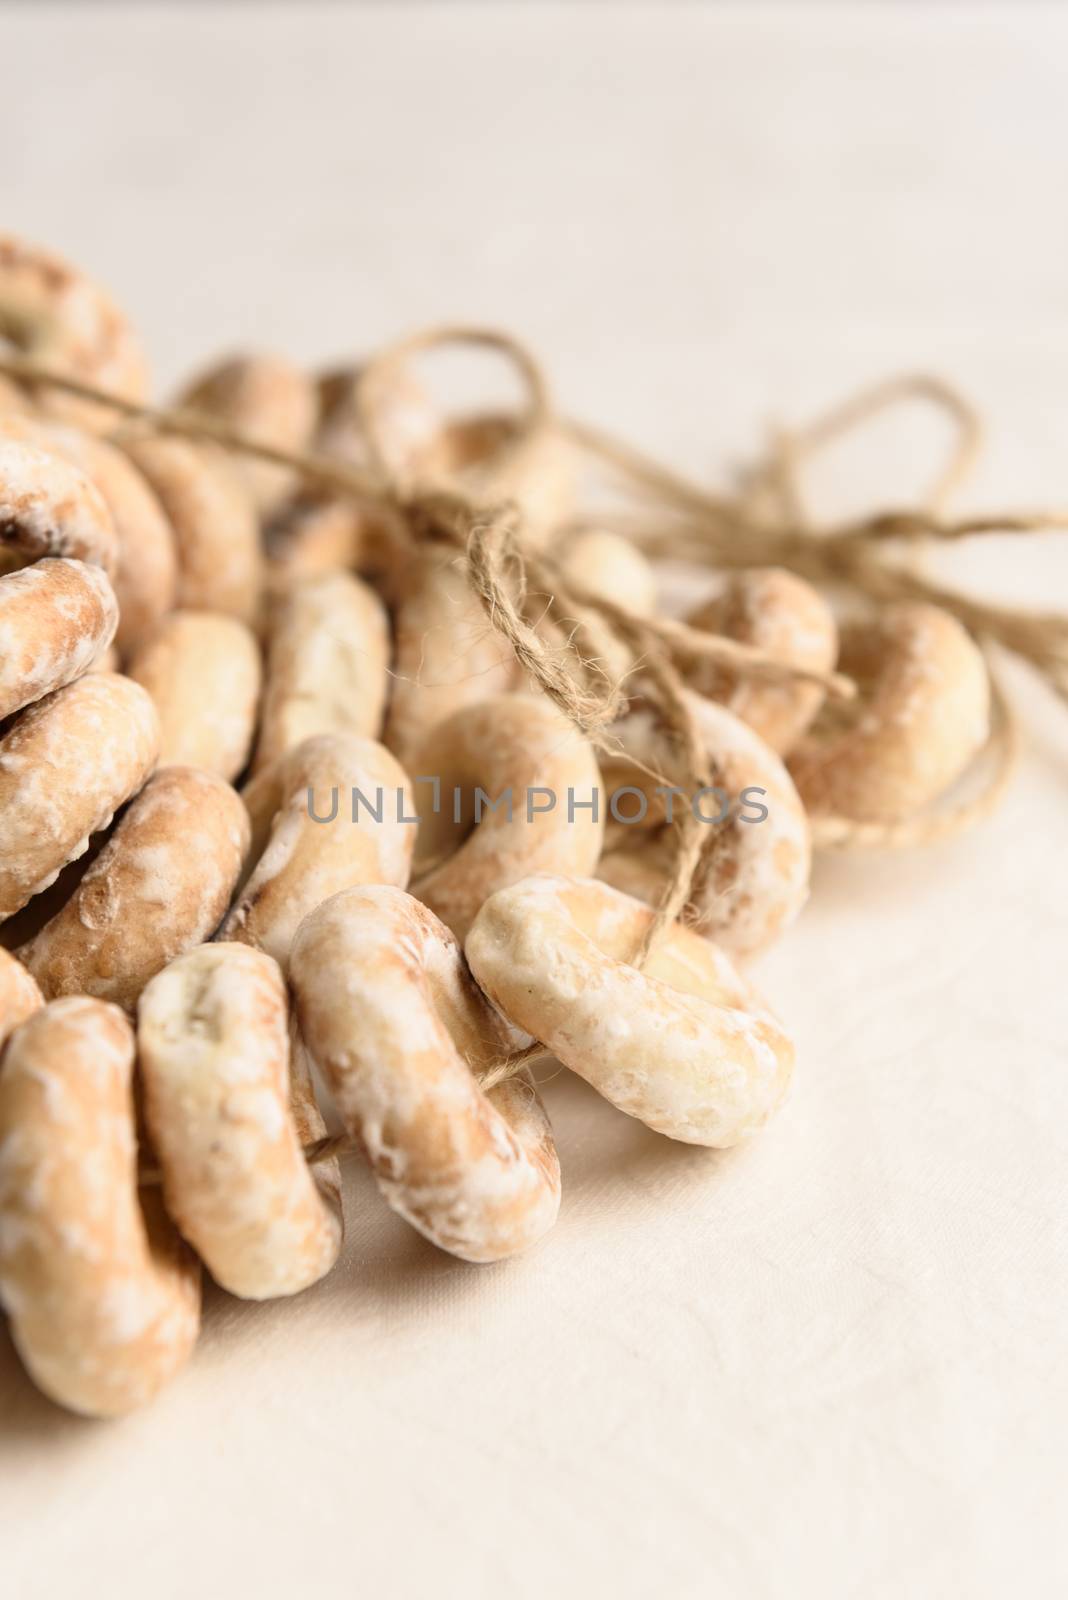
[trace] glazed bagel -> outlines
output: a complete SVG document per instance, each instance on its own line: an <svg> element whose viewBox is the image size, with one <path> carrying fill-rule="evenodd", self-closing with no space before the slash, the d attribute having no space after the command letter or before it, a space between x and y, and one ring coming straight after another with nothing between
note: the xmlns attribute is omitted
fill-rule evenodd
<svg viewBox="0 0 1068 1600"><path fill-rule="evenodd" d="M839 665L859 686L857 701L845 706L828 707L789 761L791 773L807 809L814 815L836 815L859 821L893 821L922 809L950 787L981 748L989 731L990 705L989 679L982 654L960 622L940 608L921 602L897 602L873 617L843 627Z"/></svg>
<svg viewBox="0 0 1068 1600"><path fill-rule="evenodd" d="M0 236L0 333L31 361L134 402L144 398L147 390L146 366L141 348L128 322L110 297L89 279L53 253L8 235ZM62 394L43 385L34 400L45 409L97 429L112 426L114 413L95 403Z"/></svg>
<svg viewBox="0 0 1068 1600"><path fill-rule="evenodd" d="M592 746L546 698L510 694L458 712L435 729L418 752L412 768L413 777L432 776L440 781L439 810L434 811L435 790L425 783L415 784L420 823L414 868L414 891L462 940L484 900L496 890L540 870L587 874L595 870L605 832L597 763ZM476 820L477 789L488 797L481 820ZM513 808L489 809L500 797L510 793ZM454 807L454 792L459 794L462 810L458 821Z"/></svg>
<svg viewBox="0 0 1068 1600"><path fill-rule="evenodd" d="M534 1037L620 1109L674 1140L726 1148L756 1133L783 1101L792 1073L795 1052L790 1040L725 954L690 930L675 924L657 942L641 970L630 964L654 915L650 908L600 882L540 875L502 889L485 901L464 946L472 971L484 992L511 1022Z"/></svg>
<svg viewBox="0 0 1068 1600"><path fill-rule="evenodd" d="M413 821L412 796L406 775L383 745L349 736L325 735L307 740L252 780L243 795L250 816L254 867L221 930L221 937L263 948L285 967L295 933L306 915L327 898L344 888L365 883L407 884L416 831Z"/></svg>
<svg viewBox="0 0 1068 1600"><path fill-rule="evenodd" d="M245 769L254 736L262 676L261 656L256 640L246 623L218 612L179 610L168 616L130 661L127 674L148 691L156 707L161 725L160 763L198 766L232 781Z"/></svg>
<svg viewBox="0 0 1068 1600"><path fill-rule="evenodd" d="M153 775L127 809L112 835L64 907L18 952L48 999L77 992L108 1000L131 1012L145 984L176 957L210 937L222 919L240 875L249 841L249 817L237 793L216 774L191 767L167 766Z"/></svg>
<svg viewBox="0 0 1068 1600"><path fill-rule="evenodd" d="M120 611L116 642L123 655L136 648L176 603L177 561L173 532L160 504L141 473L120 449L85 429L46 418L19 416L0 419L0 430L5 438L19 440L65 460L88 478L101 495L114 526L116 541L116 564L113 580Z"/></svg>
<svg viewBox="0 0 1068 1600"><path fill-rule="evenodd" d="M6 918L54 881L62 867L85 852L91 835L108 826L116 809L140 789L157 761L160 725L150 698L140 686L114 673L92 673L36 702L21 713L0 742L0 814L4 819L4 837L0 865L0 919Z"/></svg>
<svg viewBox="0 0 1068 1600"><path fill-rule="evenodd" d="M686 697L712 768L716 793L697 798L698 814L707 822L707 840L684 915L702 934L736 956L752 956L765 948L795 920L807 900L811 867L810 827L801 800L784 764L751 727L720 705L692 694ZM602 762L606 790L628 785L646 795L650 818L661 825L649 828L634 824L618 826L598 868L598 876L622 891L655 905L673 867L675 831L665 820L665 799L655 795L652 777L621 760ZM652 711L637 711L613 729L625 750L655 772L675 767L673 747ZM680 793L673 802L673 813L688 806L695 797Z"/></svg>
<svg viewBox="0 0 1068 1600"><path fill-rule="evenodd" d="M273 611L268 641L266 677L255 768L260 771L306 739L321 733L375 738L380 730L387 689L390 645L388 622L383 604L372 589L349 573L337 571L299 580Z"/></svg>
<svg viewBox="0 0 1068 1600"><path fill-rule="evenodd" d="M410 772L422 745L436 726L458 711L515 688L519 672L512 648L492 627L455 558L435 551L418 554L405 572L394 607L395 647L392 692L383 741Z"/></svg>
<svg viewBox="0 0 1068 1600"><path fill-rule="evenodd" d="M306 450L318 418L318 398L313 381L292 363L273 354L233 356L216 364L192 380L178 396L178 405L220 419L248 438L288 453ZM293 489L294 477L290 469L264 460L235 454L232 461L261 515L271 513Z"/></svg>
<svg viewBox="0 0 1068 1600"><path fill-rule="evenodd" d="M71 559L45 559L0 578L0 718L4 718L88 673L108 650L119 617L116 596L103 569Z"/></svg>
<svg viewBox="0 0 1068 1600"><path fill-rule="evenodd" d="M251 496L226 455L209 444L168 436L122 435L119 442L157 496L174 533L178 567L176 603L186 609L218 611L252 624L258 615L262 582L262 558L258 522Z"/></svg>
<svg viewBox="0 0 1068 1600"><path fill-rule="evenodd" d="M264 538L266 555L263 622L268 633L275 609L285 599L293 585L305 579L340 570L351 570L360 565L365 553L365 534L370 520L352 501L302 491L285 502L265 527Z"/></svg>
<svg viewBox="0 0 1068 1600"><path fill-rule="evenodd" d="M787 664L817 672L827 672L834 668L837 650L837 630L833 614L823 597L805 580L784 568L747 568L729 575L721 592L688 615L689 625L763 651ZM689 673L689 686L702 695L720 702L751 726L776 753L787 754L803 735L822 705L825 694L818 684L794 680L771 682L738 676L727 669L706 662Z"/></svg>
<svg viewBox="0 0 1068 1600"><path fill-rule="evenodd" d="M455 939L426 907L396 888L370 885L333 896L303 923L294 945L291 972L302 1034L313 1060L328 1079L346 1129L362 1144L387 1203L436 1245L468 1261L489 1262L525 1249L542 1237L556 1219L560 1193L559 1167L549 1124L533 1085L526 1078L512 1079L484 1094L472 1071L509 1051L515 1040L472 980Z"/></svg>
<svg viewBox="0 0 1068 1600"><path fill-rule="evenodd" d="M286 985L279 968L269 956L241 944L214 943L187 952L152 979L140 999L137 1043L145 1092L146 1121L160 1162L167 1211L218 1282L233 1294L258 1300L296 1293L321 1279L335 1263L343 1234L336 1194L318 1184L304 1157L301 1140L312 1126L323 1132L306 1077L290 1075Z"/></svg>
<svg viewBox="0 0 1068 1600"><path fill-rule="evenodd" d="M590 529L568 539L560 552L559 563L565 578L591 594L599 596L636 615L652 615L656 608L657 580L651 563L630 539L603 529Z"/></svg>
<svg viewBox="0 0 1068 1600"><path fill-rule="evenodd" d="M113 521L101 493L84 474L62 457L20 440L0 436L0 552L26 563L48 558L69 558L102 568L110 578L116 573L118 548Z"/></svg>
<svg viewBox="0 0 1068 1600"><path fill-rule="evenodd" d="M393 469L401 471L408 469L432 443L440 422L424 388L410 371L401 369L377 386L376 402L380 437ZM315 439L315 449L366 469L371 464L367 441L355 398L361 370L352 366L332 369L321 374L316 381L319 410Z"/></svg>
<svg viewBox="0 0 1068 1600"><path fill-rule="evenodd" d="M87 997L67 997L34 1012L9 1040L0 1074L0 1295L18 1351L38 1386L59 1403L90 1416L120 1416L150 1399L185 1363L197 1338L200 1303L199 1267L166 1220L157 1191L138 1192L136 1123L133 1094L134 1036L121 1010Z"/></svg>

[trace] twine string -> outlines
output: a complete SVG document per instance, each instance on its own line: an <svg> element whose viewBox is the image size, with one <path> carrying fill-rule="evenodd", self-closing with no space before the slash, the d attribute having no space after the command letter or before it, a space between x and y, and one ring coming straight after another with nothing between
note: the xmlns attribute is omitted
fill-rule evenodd
<svg viewBox="0 0 1068 1600"><path fill-rule="evenodd" d="M109 407L119 416L158 431L205 441L282 466L334 492L399 509L415 538L444 538L462 549L469 581L493 628L507 638L526 674L600 750L610 748L608 730L627 702L621 685L575 647L554 648L535 625L545 612L564 625L592 612L622 648L681 751L686 778L695 789L709 786L712 772L678 668L702 659L764 681L816 681L830 698L849 699L855 687L838 673L807 673L767 654L669 619L642 619L565 579L554 558L525 547L520 508L451 483L421 482L416 472L391 459L388 432L388 393L407 363L419 355L451 346L490 348L508 359L522 380L524 399L505 449L519 452L550 428L619 477L640 520L630 531L636 543L655 552L715 566L783 564L813 579L841 583L878 605L899 598L925 599L950 611L985 643L992 640L1027 660L1068 700L1068 617L1036 615L979 602L884 558L884 549L925 539L952 540L989 532L1029 533L1068 526L1065 510L949 520L942 507L973 465L982 441L979 420L971 405L946 383L923 375L899 378L857 395L798 431L776 433L769 450L734 495L713 495L658 461L595 428L555 415L542 369L523 344L494 330L445 326L426 330L385 348L357 373L353 398L367 442L370 470L324 455L275 449L212 417L187 410L164 410L127 401L16 356L0 356L0 371L20 382L50 386ZM834 528L815 525L800 490L800 469L816 452L903 400L921 398L940 406L956 424L954 451L920 507L874 514ZM837 848L925 842L958 831L992 808L1007 783L1017 742L1014 720L987 659L993 708L989 740L981 756L988 774L979 794L955 809L883 824L856 824L850 819L818 819L816 842ZM681 819L675 831L673 860L658 903L632 961L639 967L689 900L706 836L693 817ZM479 1073L483 1087L493 1087L547 1053L536 1043ZM330 1137L307 1148L309 1161L323 1161L352 1144L346 1136Z"/></svg>

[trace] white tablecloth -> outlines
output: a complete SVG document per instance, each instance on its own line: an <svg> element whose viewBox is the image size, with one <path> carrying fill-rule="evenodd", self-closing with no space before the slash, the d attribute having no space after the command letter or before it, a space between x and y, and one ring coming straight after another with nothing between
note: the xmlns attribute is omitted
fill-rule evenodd
<svg viewBox="0 0 1068 1600"><path fill-rule="evenodd" d="M1011 683L1029 718L1026 755L1010 800L995 820L945 848L886 859L822 859L804 919L760 965L759 979L800 1040L791 1105L750 1149L723 1155L669 1146L563 1075L548 1087L567 1190L559 1228L527 1259L475 1270L434 1251L388 1213L364 1174L350 1170L346 1256L329 1282L294 1302L257 1308L209 1291L203 1339L191 1369L146 1413L107 1427L74 1421L40 1400L0 1342L0 1553L10 1596L372 1595L862 1597L1050 1596L1064 1591L1065 1275L1064 1173L1068 1108L1068 718L1020 674ZM514 326L546 359L563 403L710 477L753 446L769 417L795 418L884 372L928 366L957 378L986 408L994 440L967 498L974 505L1068 501L1068 13L1031 6L972 12L966 7L466 6L203 6L6 8L0 23L4 225L61 249L111 285L146 333L161 388L219 348L272 346L317 363L442 316ZM831 507L906 499L945 446L936 422L916 411L826 467L816 488ZM1053 540L959 552L958 563L1009 593L1068 604L1067 550Z"/></svg>

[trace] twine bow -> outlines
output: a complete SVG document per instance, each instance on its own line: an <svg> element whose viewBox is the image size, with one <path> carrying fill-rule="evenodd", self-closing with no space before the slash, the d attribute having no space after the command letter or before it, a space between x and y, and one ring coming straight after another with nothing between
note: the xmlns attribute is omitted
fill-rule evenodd
<svg viewBox="0 0 1068 1600"><path fill-rule="evenodd" d="M598 748L619 753L609 730L626 705L632 681L655 706L679 751L685 779L695 791L712 785L712 767L684 693L684 671L699 660L760 680L815 680L830 697L849 700L855 687L840 675L807 672L753 649L669 619L639 617L567 580L551 541L546 549L529 540L520 507L494 493L492 483L429 480L393 450L388 427L388 392L399 373L416 357L447 347L473 347L502 354L520 377L524 395L497 463L517 458L553 431L609 472L623 491L626 509L613 522L649 554L714 567L782 565L813 581L843 586L877 606L898 599L923 599L950 611L979 639L990 672L992 715L988 743L978 762L987 775L979 793L956 807L886 823L860 824L845 818L816 818L815 843L835 848L916 844L956 832L993 808L1009 779L1016 747L1015 723L989 660L992 642L1027 660L1064 699L1068 699L1068 617L1014 610L971 599L894 558L895 550L922 540L950 541L991 532L1027 533L1068 528L1068 512L1018 513L949 520L943 507L978 456L982 431L974 409L950 386L926 375L897 379L860 394L798 432L780 432L732 494L716 496L626 444L554 412L544 372L526 347L505 334L480 328L444 327L425 330L386 348L362 368L354 382L353 400L366 442L366 467L316 453L278 451L205 414L140 406L17 357L0 358L0 371L20 382L51 387L101 404L158 432L200 439L293 470L309 483L392 513L411 546L431 540L454 544L491 626L507 639L526 674ZM801 468L816 452L894 405L919 398L938 405L956 422L956 446L921 506L879 513L835 527L818 527L808 512L800 485ZM633 964L641 966L663 932L685 910L709 840L707 831L687 807L675 825L674 862ZM606 631L628 660L627 691L591 648ZM491 1067L480 1081L491 1088L544 1052L536 1045ZM313 1146L308 1159L321 1160L337 1152L337 1139ZM545 620L555 623L562 645L546 634Z"/></svg>

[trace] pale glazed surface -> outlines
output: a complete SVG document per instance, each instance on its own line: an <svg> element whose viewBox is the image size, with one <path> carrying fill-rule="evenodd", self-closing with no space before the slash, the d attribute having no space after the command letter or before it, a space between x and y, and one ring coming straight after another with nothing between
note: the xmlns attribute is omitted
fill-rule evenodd
<svg viewBox="0 0 1068 1600"><path fill-rule="evenodd" d="M351 500L313 493L309 489L295 495L284 503L264 528L265 558L263 609L263 622L268 628L275 605L284 599L294 582L340 569L349 570L357 566L364 552L365 532L371 518Z"/></svg>
<svg viewBox="0 0 1068 1600"><path fill-rule="evenodd" d="M194 1246L217 1282L236 1295L257 1300L296 1293L324 1277L335 1263L342 1238L341 1215L328 1178L324 1192L305 1160L301 1141L318 1117L306 1075L290 1076L286 985L278 965L267 955L241 944L214 943L187 952L155 977L142 994L138 1014L138 1049L145 1090L145 1115L161 1168L166 1207L185 1238ZM289 1107L294 1097L301 1108L296 1117Z"/></svg>
<svg viewBox="0 0 1068 1600"><path fill-rule="evenodd" d="M858 820L889 821L908 815L935 800L955 782L984 743L989 727L989 685L981 652L961 624L938 607L916 602L901 602L887 607L874 618L850 624L842 629L840 668L859 683L857 703L825 712L790 759L790 770L803 800L812 814L829 813Z"/></svg>
<svg viewBox="0 0 1068 1600"><path fill-rule="evenodd" d="M471 589L458 558L430 551L418 554L404 574L403 586L394 608L395 641L392 688L384 741L409 771L421 744L436 725L457 711L514 688L518 675L513 650L494 629Z"/></svg>
<svg viewBox="0 0 1068 1600"><path fill-rule="evenodd" d="M218 418L254 441L291 453L306 450L317 418L318 400L314 383L301 369L282 357L271 354L240 355L219 362L192 380L181 392L177 404ZM262 515L271 512L293 487L293 473L283 466L234 453L232 463Z"/></svg>
<svg viewBox="0 0 1068 1600"><path fill-rule="evenodd" d="M143 351L128 322L109 295L78 270L48 250L6 234L0 238L0 326L29 359L132 401L144 398L147 383ZM111 414L94 404L44 388L38 397L40 405L54 414L71 417L89 426L107 427Z"/></svg>
<svg viewBox="0 0 1068 1600"><path fill-rule="evenodd" d="M114 591L103 569L73 559L44 559L0 578L0 719L7 716L56 689L65 686L92 669L108 649L118 621L118 607Z"/></svg>
<svg viewBox="0 0 1068 1600"><path fill-rule="evenodd" d="M400 817L414 818L412 791L404 772L383 745L349 736L323 735L307 740L252 780L243 795L252 823L251 859L256 863L221 931L221 937L261 947L285 966L295 934L305 916L328 897L345 888L365 883L407 884L416 834L415 824Z"/></svg>
<svg viewBox="0 0 1068 1600"><path fill-rule="evenodd" d="M387 687L390 645L388 621L383 603L369 586L347 572L336 571L299 580L276 605L271 619L261 724L254 765L259 771L310 736L335 733L375 739L380 731Z"/></svg>
<svg viewBox="0 0 1068 1600"><path fill-rule="evenodd" d="M158 711L161 728L160 764L175 763L203 767L232 782L245 768L253 740L262 679L261 650L246 623L220 612L181 610L172 613L130 661L127 674L149 692Z"/></svg>
<svg viewBox="0 0 1068 1600"><path fill-rule="evenodd" d="M789 664L823 673L834 667L837 653L837 627L826 600L807 581L783 568L749 568L728 575L721 593L692 612L687 619L689 625L764 651ZM732 674L729 670L708 663L694 666L689 673L689 685L699 693L721 702L753 728L780 755L791 751L819 711L825 695L818 685L799 682L761 682Z"/></svg>
<svg viewBox="0 0 1068 1600"><path fill-rule="evenodd" d="M249 818L238 794L217 775L201 769L171 765L156 772L126 810L115 831L67 903L19 953L48 998L77 993L93 995L132 1010L145 984L171 960L210 937L221 921L239 877L249 842Z"/></svg>
<svg viewBox="0 0 1068 1600"><path fill-rule="evenodd" d="M121 1415L148 1401L185 1363L196 1340L199 1320L199 1268L166 1220L156 1194L138 1195L137 1143L132 1085L135 1037L119 1009L88 997L68 997L35 1012L9 1041L0 1075L0 1294L18 1350L36 1383L55 1401L91 1416Z"/></svg>
<svg viewBox="0 0 1068 1600"><path fill-rule="evenodd" d="M123 435L121 445L154 490L174 531L178 563L177 604L183 608L219 611L252 623L258 612L262 579L262 560L257 516L251 497L226 455L211 445L170 436L139 436Z"/></svg>
<svg viewBox="0 0 1068 1600"><path fill-rule="evenodd" d="M541 870L587 875L595 870L604 834L603 797L597 796L599 773L593 748L546 699L511 694L459 712L435 729L415 757L412 777L430 776L440 778L440 811L433 813L434 789L425 783L415 784L420 825L413 890L462 940L484 900L495 890ZM489 808L507 789L512 791L512 811ZM476 788L486 793L481 821L475 822ZM453 789L461 790L462 819L455 821ZM548 811L549 795L534 794L528 811L528 790L547 789L556 801ZM573 791L574 815L569 818L569 791ZM597 801L596 818L589 806Z"/></svg>
<svg viewBox="0 0 1068 1600"><path fill-rule="evenodd" d="M655 611L657 599L657 579L651 563L631 540L609 530L593 528L565 540L558 557L561 568L566 578L588 591L640 616L650 615Z"/></svg>
<svg viewBox="0 0 1068 1600"><path fill-rule="evenodd" d="M294 947L291 970L302 1035L314 1061L328 1078L347 1130L362 1143L383 1194L391 1206L441 1248L470 1261L492 1261L524 1249L542 1237L556 1219L560 1195L559 1167L549 1124L534 1087L525 1077L508 1081L484 1094L472 1071L510 1050L513 1036L472 981L457 942L427 908L398 889L383 886L349 890L330 899L303 924Z"/></svg>
<svg viewBox="0 0 1068 1600"><path fill-rule="evenodd" d="M677 923L658 942L642 970L629 965L654 914L648 907L600 882L539 875L500 891L485 903L464 945L471 969L486 994L516 1026L530 1033L616 1106L667 1136L689 1143L725 1148L755 1134L782 1102L791 1078L795 1047L723 951Z"/></svg>
<svg viewBox="0 0 1068 1600"><path fill-rule="evenodd" d="M76 426L42 417L3 417L0 429L6 437L20 439L67 460L93 483L105 502L114 526L117 544L116 566L113 581L119 605L119 622L115 643L124 655L135 648L175 604L177 581L177 559L173 532L159 502L141 473L121 450L103 438Z"/></svg>
<svg viewBox="0 0 1068 1600"><path fill-rule="evenodd" d="M48 557L67 557L102 567L110 578L117 567L117 539L112 518L102 495L86 475L64 458L20 440L0 437L0 552L33 561Z"/></svg>
<svg viewBox="0 0 1068 1600"><path fill-rule="evenodd" d="M385 382L378 385L375 400L382 446L392 469L399 472L409 469L433 440L441 422L423 386L409 369L394 370ZM364 468L370 466L370 455L354 397L359 367L335 368L321 374L317 381L319 412L315 443L318 450Z"/></svg>
<svg viewBox="0 0 1068 1600"><path fill-rule="evenodd" d="M33 976L17 958L5 949L0 949L0 1051L9 1036L26 1018L43 1005L43 997Z"/></svg>
<svg viewBox="0 0 1068 1600"><path fill-rule="evenodd" d="M116 809L140 788L155 765L159 746L159 723L152 700L140 686L114 673L91 673L24 710L0 742L0 813L4 820L3 850L0 856L0 918L9 916L53 881L64 864L85 852L91 835L107 826Z"/></svg>
<svg viewBox="0 0 1068 1600"><path fill-rule="evenodd" d="M706 937L736 956L752 956L765 948L795 920L807 900L811 867L810 827L804 808L785 765L752 728L719 704L689 694L688 701L712 765L713 786L723 793L699 799L699 814L709 819L707 839L685 916ZM622 891L654 904L672 868L674 833L666 826L647 828L634 824L618 826L598 869L598 876ZM614 730L626 750L655 771L664 771L665 744L652 712L636 712ZM652 793L653 779L619 760L603 768L606 790L629 785L650 795L650 815L663 817L665 801ZM672 813L677 817L690 804L690 794L675 796ZM621 816L632 797L617 802ZM724 821L714 821L729 805Z"/></svg>
<svg viewBox="0 0 1068 1600"><path fill-rule="evenodd" d="M576 470L571 445L549 426L540 426L520 441L516 437L516 423L509 414L492 412L445 422L418 460L419 473L431 481L457 485L475 499L489 505L513 500L523 517L524 537L540 544L574 507Z"/></svg>

